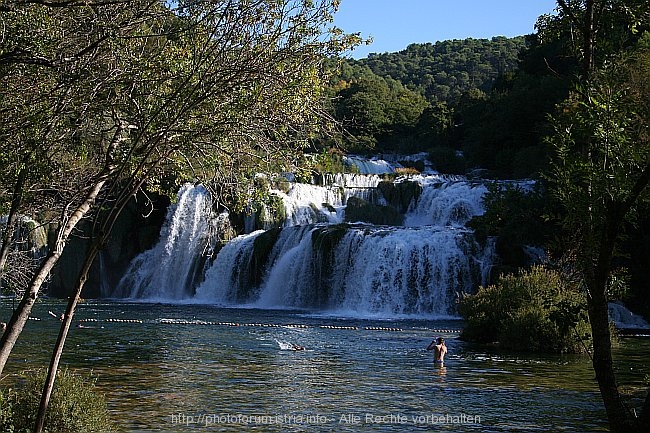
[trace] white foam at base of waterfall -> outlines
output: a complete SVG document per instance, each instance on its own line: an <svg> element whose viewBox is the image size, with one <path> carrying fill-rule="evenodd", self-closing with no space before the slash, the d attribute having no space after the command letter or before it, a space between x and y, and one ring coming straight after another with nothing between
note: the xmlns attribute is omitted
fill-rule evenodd
<svg viewBox="0 0 650 433"><path fill-rule="evenodd" d="M171 299L182 299L187 297L196 273L201 271L196 268L208 241L210 220L212 216L210 194L202 185L184 184L177 194L177 203L170 206L157 244L151 249L137 256L131 263L127 271L115 291L115 295L130 298Z"/></svg>

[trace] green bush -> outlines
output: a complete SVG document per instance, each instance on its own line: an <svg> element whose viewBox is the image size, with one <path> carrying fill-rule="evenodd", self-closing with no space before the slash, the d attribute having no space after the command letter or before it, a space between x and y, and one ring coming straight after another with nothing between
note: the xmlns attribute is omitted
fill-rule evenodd
<svg viewBox="0 0 650 433"><path fill-rule="evenodd" d="M111 432L115 430L109 418L109 414L104 396L96 392L94 378L81 376L69 370L59 370L45 420L45 432L57 433ZM46 371L42 369L34 371L27 371L21 374L16 387L0 389L0 431L8 433L27 433L33 431L46 375Z"/></svg>
<svg viewBox="0 0 650 433"><path fill-rule="evenodd" d="M501 276L496 284L480 288L475 295L463 295L459 307L459 311L466 321L462 336L464 340L482 343L497 343L504 348L525 351L555 353L579 353L585 351L584 341L590 339L586 310L586 303L584 297L556 271L540 266L536 266L528 270L521 270L518 275L509 275Z"/></svg>
<svg viewBox="0 0 650 433"><path fill-rule="evenodd" d="M16 392L10 388L0 390L0 431L10 433L21 431L14 428L14 412L17 399Z"/></svg>

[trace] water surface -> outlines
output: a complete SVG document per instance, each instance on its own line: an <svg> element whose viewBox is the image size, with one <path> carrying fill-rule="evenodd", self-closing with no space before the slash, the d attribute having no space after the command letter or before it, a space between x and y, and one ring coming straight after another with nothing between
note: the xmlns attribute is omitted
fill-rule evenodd
<svg viewBox="0 0 650 433"><path fill-rule="evenodd" d="M517 355L489 351L459 341L460 321L413 320L345 319L299 311L275 311L248 309L227 309L210 306L148 304L93 301L81 304L76 322L85 327L72 329L63 360L67 366L95 372L99 389L107 395L114 421L126 432L241 431L410 431L421 428L430 430L505 432L528 431L606 431L605 415L588 357ZM48 315L47 310L63 311L63 303L48 301L39 303L33 315L41 320L31 320L10 359L10 372L45 365L60 323ZM650 345L647 340L624 340L616 355L622 379L631 384L639 382L649 371ZM423 350L435 336L445 336L450 350L444 368L433 366L431 353ZM292 344L303 346L305 350L291 351ZM10 312L5 304L3 314Z"/></svg>

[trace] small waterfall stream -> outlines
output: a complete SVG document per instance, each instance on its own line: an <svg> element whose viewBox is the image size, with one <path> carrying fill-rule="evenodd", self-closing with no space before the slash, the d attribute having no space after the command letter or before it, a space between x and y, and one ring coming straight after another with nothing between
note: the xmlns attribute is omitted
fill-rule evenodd
<svg viewBox="0 0 650 433"><path fill-rule="evenodd" d="M113 293L113 297L142 298L164 300L174 300L183 299L188 296L188 289L192 288L202 271L200 267L209 238L211 221L214 217L211 210L211 201L209 193L204 187L185 184L177 193L177 202L169 207L165 223L162 228L159 242L151 249L142 253L134 259Z"/></svg>
<svg viewBox="0 0 650 433"><path fill-rule="evenodd" d="M178 203L170 209L158 245L135 258L112 296L139 299L174 300L225 305L244 305L262 308L285 308L332 312L341 315L384 317L413 316L454 316L457 293L474 290L477 285L487 283L493 252L490 245L480 246L464 223L483 212L482 196L486 190L484 185L470 182L464 178L434 175L397 179L417 183L422 192L412 199L403 217L404 225L379 226L346 218L346 205L351 196L373 205L376 213L388 207L389 202L378 187L382 180L377 174L325 176L321 185L292 183L288 190L270 192L283 200L287 218L282 227L243 234L224 245L214 259L206 261L204 251L209 241L206 234L213 216L208 192L201 186L186 185L178 192Z"/></svg>

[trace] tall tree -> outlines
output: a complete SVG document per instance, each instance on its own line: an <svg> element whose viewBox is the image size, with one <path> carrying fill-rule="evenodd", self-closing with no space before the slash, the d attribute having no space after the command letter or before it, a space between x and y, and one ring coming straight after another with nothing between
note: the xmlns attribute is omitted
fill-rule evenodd
<svg viewBox="0 0 650 433"><path fill-rule="evenodd" d="M607 301L607 291L622 225L640 200L647 196L650 179L650 141L647 132L650 116L650 81L650 53L646 50L639 50L630 55L626 50L637 38L634 31L639 22L647 23L650 6L646 2L591 0L578 1L558 0L561 13L573 26L580 37L575 52L581 61L583 77L574 94L562 107L554 122L556 132L550 139L556 151L551 178L552 192L565 210L564 224L570 237L576 266L583 276L593 340L593 365L612 432L648 431L650 427L650 392L647 397L640 418L625 406L618 389L612 357Z"/></svg>
<svg viewBox="0 0 650 433"><path fill-rule="evenodd" d="M249 0L185 1L169 4L153 1L123 2L16 2L7 7L23 25L11 27L16 34L27 25L38 27L36 31L50 36L51 44L41 47L29 38L20 44L3 48L0 59L5 61L7 76L19 76L37 84L42 75L51 76L52 88L68 88L67 79L79 87L64 100L56 93L49 101L36 86L33 97L43 99L44 113L61 104L65 107L50 136L32 146L53 161L63 158L49 147L49 142L61 143L60 151L73 169L80 154L91 175L69 188L78 198L71 213L62 213L59 238L32 281L0 342L0 373L36 299L44 277L58 259L72 231L82 218L93 214L95 221L90 250L66 311L45 386L36 431L41 431L64 343L90 265L105 242L115 220L130 197L144 185L171 173L196 179L229 180L230 195L235 196L238 178L281 161L289 164L325 121L323 84L327 81L325 60L345 50L360 39L330 26L338 0ZM7 125L18 125L23 117L39 128L42 120L22 112L7 119ZM67 152L69 143L76 144L75 152ZM39 182L53 189L51 184L39 178Z"/></svg>
<svg viewBox="0 0 650 433"><path fill-rule="evenodd" d="M82 218L96 212L110 199L120 200L145 182L155 182L163 173L191 169L234 181L229 185L234 188L240 175L277 159L289 161L320 125L324 59L345 50L359 38L329 27L338 0L258 0L184 1L168 4L152 0L148 1L48 2L6 2L3 7L3 34L0 61L4 97L0 103L4 123L2 131L24 131L15 141L16 161L38 152L47 176L35 177L27 191L48 189L56 195L70 174L75 181L62 190L73 199L61 203L60 229L57 241L33 278L0 341L0 373L31 310L47 272L56 263L73 229ZM30 92L37 103L12 105L20 93L19 80L31 83ZM25 138L42 129L49 131L32 143ZM58 170L61 164L73 171ZM24 200L20 211L29 209ZM43 34L42 42L32 36Z"/></svg>

